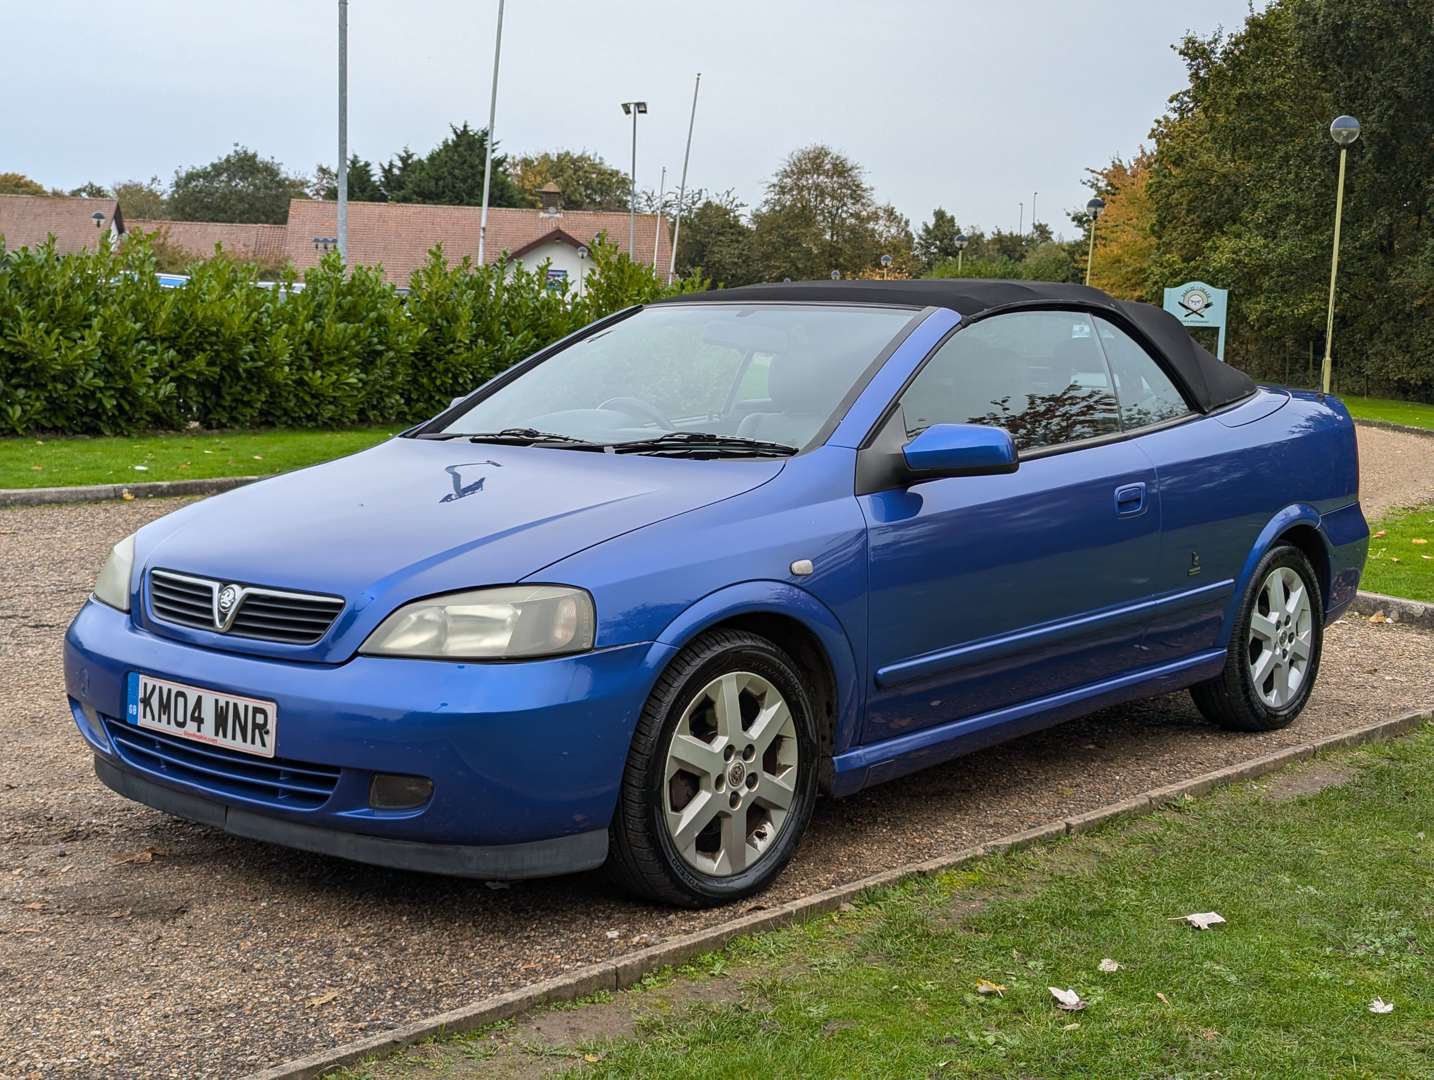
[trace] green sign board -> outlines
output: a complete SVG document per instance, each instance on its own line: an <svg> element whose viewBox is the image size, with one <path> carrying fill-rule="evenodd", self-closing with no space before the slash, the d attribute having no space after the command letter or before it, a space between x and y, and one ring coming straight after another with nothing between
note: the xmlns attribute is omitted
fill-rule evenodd
<svg viewBox="0 0 1434 1080"><path fill-rule="evenodd" d="M1213 329L1218 331L1217 356L1223 362L1226 334L1226 325L1228 306L1228 290L1213 287L1201 281L1192 281L1181 285L1164 289L1163 309L1178 318L1187 328Z"/></svg>

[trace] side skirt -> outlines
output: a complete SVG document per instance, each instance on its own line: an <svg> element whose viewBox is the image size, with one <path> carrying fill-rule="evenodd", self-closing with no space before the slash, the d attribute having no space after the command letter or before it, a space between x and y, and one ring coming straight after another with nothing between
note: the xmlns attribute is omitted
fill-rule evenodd
<svg viewBox="0 0 1434 1080"><path fill-rule="evenodd" d="M840 796L1072 719L1108 706L1180 689L1218 674L1225 662L1226 650L1212 649L1166 664L918 731L847 751L834 757L832 794Z"/></svg>

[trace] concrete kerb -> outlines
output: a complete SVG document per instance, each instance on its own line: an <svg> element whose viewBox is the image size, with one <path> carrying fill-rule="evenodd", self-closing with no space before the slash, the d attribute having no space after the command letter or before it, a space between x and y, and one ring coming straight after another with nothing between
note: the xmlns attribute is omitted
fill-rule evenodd
<svg viewBox="0 0 1434 1080"><path fill-rule="evenodd" d="M1434 604L1417 601L1370 592L1360 591L1351 605L1351 610L1365 617L1380 615L1389 622L1413 627L1423 630L1434 630Z"/></svg>
<svg viewBox="0 0 1434 1080"><path fill-rule="evenodd" d="M1094 828L1123 816L1149 812L1172 802L1199 797L1221 786L1257 778L1292 763L1351 746L1392 739L1434 721L1434 711L1417 711L1265 755L1056 822L1015 833L976 846L884 872L769 909L757 910L720 924L627 955L396 1028L385 1033L306 1056L250 1075L246 1080L310 1080L338 1068L433 1037L471 1031L546 1004L568 1001L603 990L618 990L635 984L648 974L721 948L737 936L773 929L829 912L867 891L916 877L941 873L982 856L997 854Z"/></svg>
<svg viewBox="0 0 1434 1080"><path fill-rule="evenodd" d="M1356 418L1355 422L1357 426L1363 426L1413 435L1426 438L1434 438L1434 429L1425 428L1388 421Z"/></svg>
<svg viewBox="0 0 1434 1080"><path fill-rule="evenodd" d="M92 502L122 499L127 494L134 498L171 497L195 495L211 495L243 486L263 478L255 476L244 476L123 484L109 484L19 489L0 489L0 508L80 502Z"/></svg>

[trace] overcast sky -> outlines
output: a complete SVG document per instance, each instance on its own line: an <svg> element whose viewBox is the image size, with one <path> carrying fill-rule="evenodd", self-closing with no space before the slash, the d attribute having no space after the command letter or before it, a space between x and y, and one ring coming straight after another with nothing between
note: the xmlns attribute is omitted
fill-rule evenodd
<svg viewBox="0 0 1434 1080"><path fill-rule="evenodd" d="M638 184L656 189L663 164L674 186L681 163L694 75L703 72L689 186L735 190L749 205L760 200L764 181L791 149L826 142L863 164L880 200L892 202L918 226L937 204L952 210L963 225L1016 228L1021 201L1028 226L1034 190L1040 219L1072 232L1064 212L1085 202L1084 167L1134 152L1183 80L1181 62L1169 47L1186 31L1240 26L1248 0L1208 0L1194 5L1158 0L981 0L726 0L508 0L496 129L503 150L587 149L626 170L632 133L619 102L645 98L652 111L638 122ZM130 0L126 4L56 0L36 4L7 0L0 18L8 90L0 118L0 171L21 171L52 187L172 175L177 167L208 162L239 142L306 174L335 156L337 4L332 0ZM421 153L441 139L449 122L486 123L497 0L351 0L349 146L377 163L407 144Z"/></svg>

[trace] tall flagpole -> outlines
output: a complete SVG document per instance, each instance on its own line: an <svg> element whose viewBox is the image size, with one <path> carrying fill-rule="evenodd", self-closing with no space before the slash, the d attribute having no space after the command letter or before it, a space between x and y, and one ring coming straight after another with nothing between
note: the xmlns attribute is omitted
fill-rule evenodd
<svg viewBox="0 0 1434 1080"><path fill-rule="evenodd" d="M684 199L697 101L700 85L701 73L697 73L694 88L688 132L681 176L670 259L666 282L670 284L675 272L675 265L680 228L684 206Z"/></svg>
<svg viewBox="0 0 1434 1080"><path fill-rule="evenodd" d="M488 217L495 121L504 8L504 0L499 0L490 101L490 107L486 138L484 176L478 250L478 266L483 267L485 254L486 229Z"/></svg>
<svg viewBox="0 0 1434 1080"><path fill-rule="evenodd" d="M663 218L663 198L665 191L665 176L667 169L665 164L662 168L655 219L653 267L655 277L659 272L658 264L659 258L660 229Z"/></svg>

